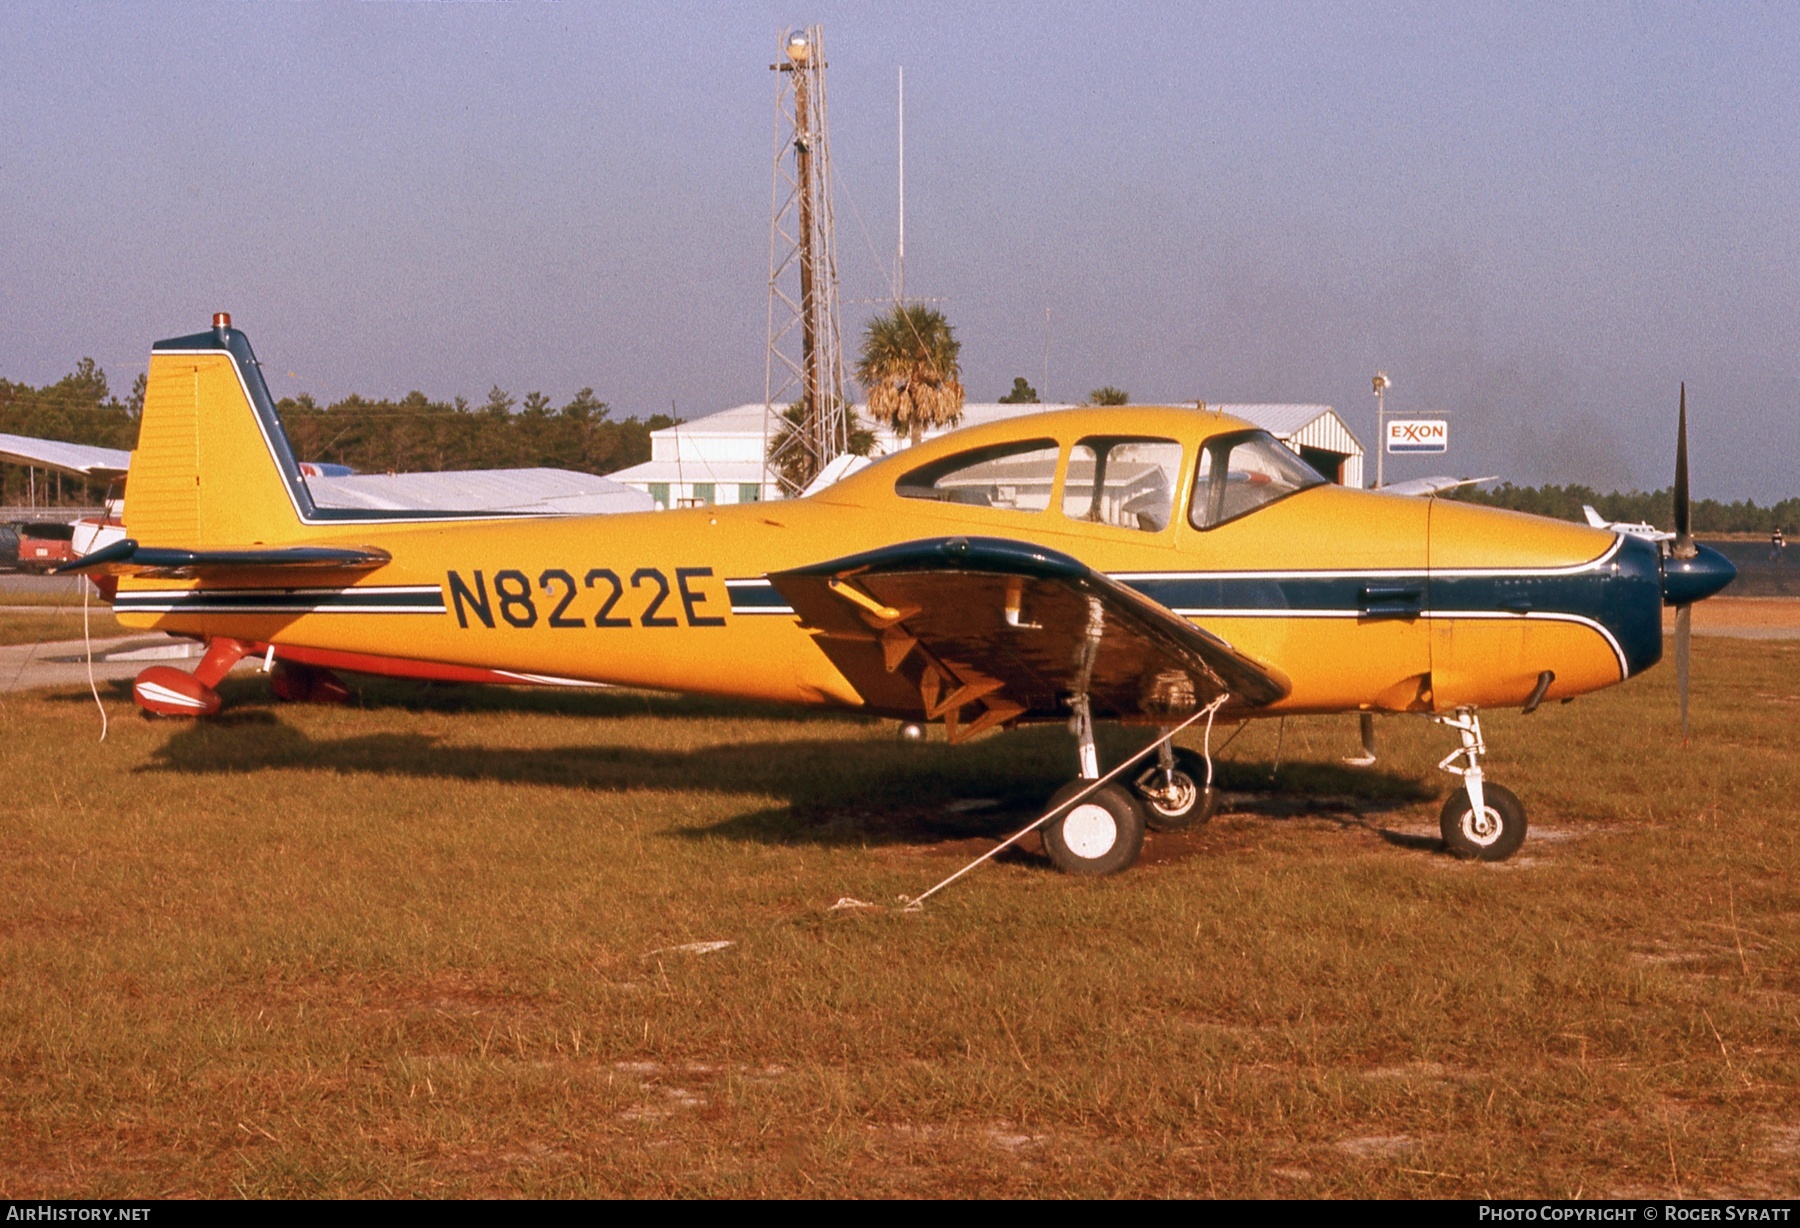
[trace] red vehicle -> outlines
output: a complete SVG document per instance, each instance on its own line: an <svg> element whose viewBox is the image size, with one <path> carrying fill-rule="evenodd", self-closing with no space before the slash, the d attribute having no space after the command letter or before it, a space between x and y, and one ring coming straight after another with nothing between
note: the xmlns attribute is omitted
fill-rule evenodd
<svg viewBox="0 0 1800 1228"><path fill-rule="evenodd" d="M18 568L23 571L46 572L62 563L74 561L76 555L72 544L73 525L53 523L21 523L16 526L18 533Z"/></svg>

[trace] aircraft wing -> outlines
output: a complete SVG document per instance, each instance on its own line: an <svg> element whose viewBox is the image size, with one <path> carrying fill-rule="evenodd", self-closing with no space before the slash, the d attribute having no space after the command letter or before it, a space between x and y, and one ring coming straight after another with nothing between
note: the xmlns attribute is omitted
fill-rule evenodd
<svg viewBox="0 0 1800 1228"><path fill-rule="evenodd" d="M1070 695L1088 694L1094 716L1177 721L1224 693L1234 711L1262 707L1288 694L1288 679L1155 602L1062 553L1006 538L959 537L917 541L768 576L871 710L929 719L944 718L953 741L1016 719L1066 719Z"/></svg>
<svg viewBox="0 0 1800 1228"><path fill-rule="evenodd" d="M77 476L103 481L110 481L124 476L129 469L130 453L122 450L0 433L0 461L55 470Z"/></svg>
<svg viewBox="0 0 1800 1228"><path fill-rule="evenodd" d="M1385 493L1426 497L1462 487L1497 480L1497 476L1474 478L1461 478L1445 475L1438 475L1393 483L1379 488Z"/></svg>

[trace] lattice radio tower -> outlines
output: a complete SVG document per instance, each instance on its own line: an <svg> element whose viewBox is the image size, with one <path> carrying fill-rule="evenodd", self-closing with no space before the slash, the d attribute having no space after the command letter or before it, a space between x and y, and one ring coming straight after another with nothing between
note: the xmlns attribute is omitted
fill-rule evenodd
<svg viewBox="0 0 1800 1228"><path fill-rule="evenodd" d="M764 453L786 496L799 493L825 465L848 449L852 413L844 397L825 79L821 26L790 31L784 38L785 62L770 65L777 75L765 390ZM801 406L799 424L793 427L783 415L794 404Z"/></svg>

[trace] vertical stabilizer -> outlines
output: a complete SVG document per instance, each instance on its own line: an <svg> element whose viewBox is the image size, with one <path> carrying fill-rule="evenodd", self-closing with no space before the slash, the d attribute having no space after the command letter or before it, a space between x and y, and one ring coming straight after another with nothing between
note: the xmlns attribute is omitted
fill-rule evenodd
<svg viewBox="0 0 1800 1228"><path fill-rule="evenodd" d="M138 441L129 472L125 517L127 534L144 546L173 546L193 549L245 547L293 542L306 536L303 522L313 508L247 339L221 314L211 331L156 343L153 347Z"/></svg>

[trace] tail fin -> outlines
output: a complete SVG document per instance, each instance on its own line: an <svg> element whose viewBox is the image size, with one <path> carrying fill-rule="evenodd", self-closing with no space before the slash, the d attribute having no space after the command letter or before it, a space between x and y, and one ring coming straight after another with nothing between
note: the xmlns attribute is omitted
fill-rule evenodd
<svg viewBox="0 0 1800 1228"><path fill-rule="evenodd" d="M1583 511L1586 521L1591 527L1603 529L1610 528L1610 522L1606 521L1592 505L1583 505Z"/></svg>
<svg viewBox="0 0 1800 1228"><path fill-rule="evenodd" d="M153 347L138 440L129 471L125 516L127 534L145 546L173 546L194 549L287 544L310 537L305 523L315 511L247 338L222 313L208 332L157 342Z"/></svg>

